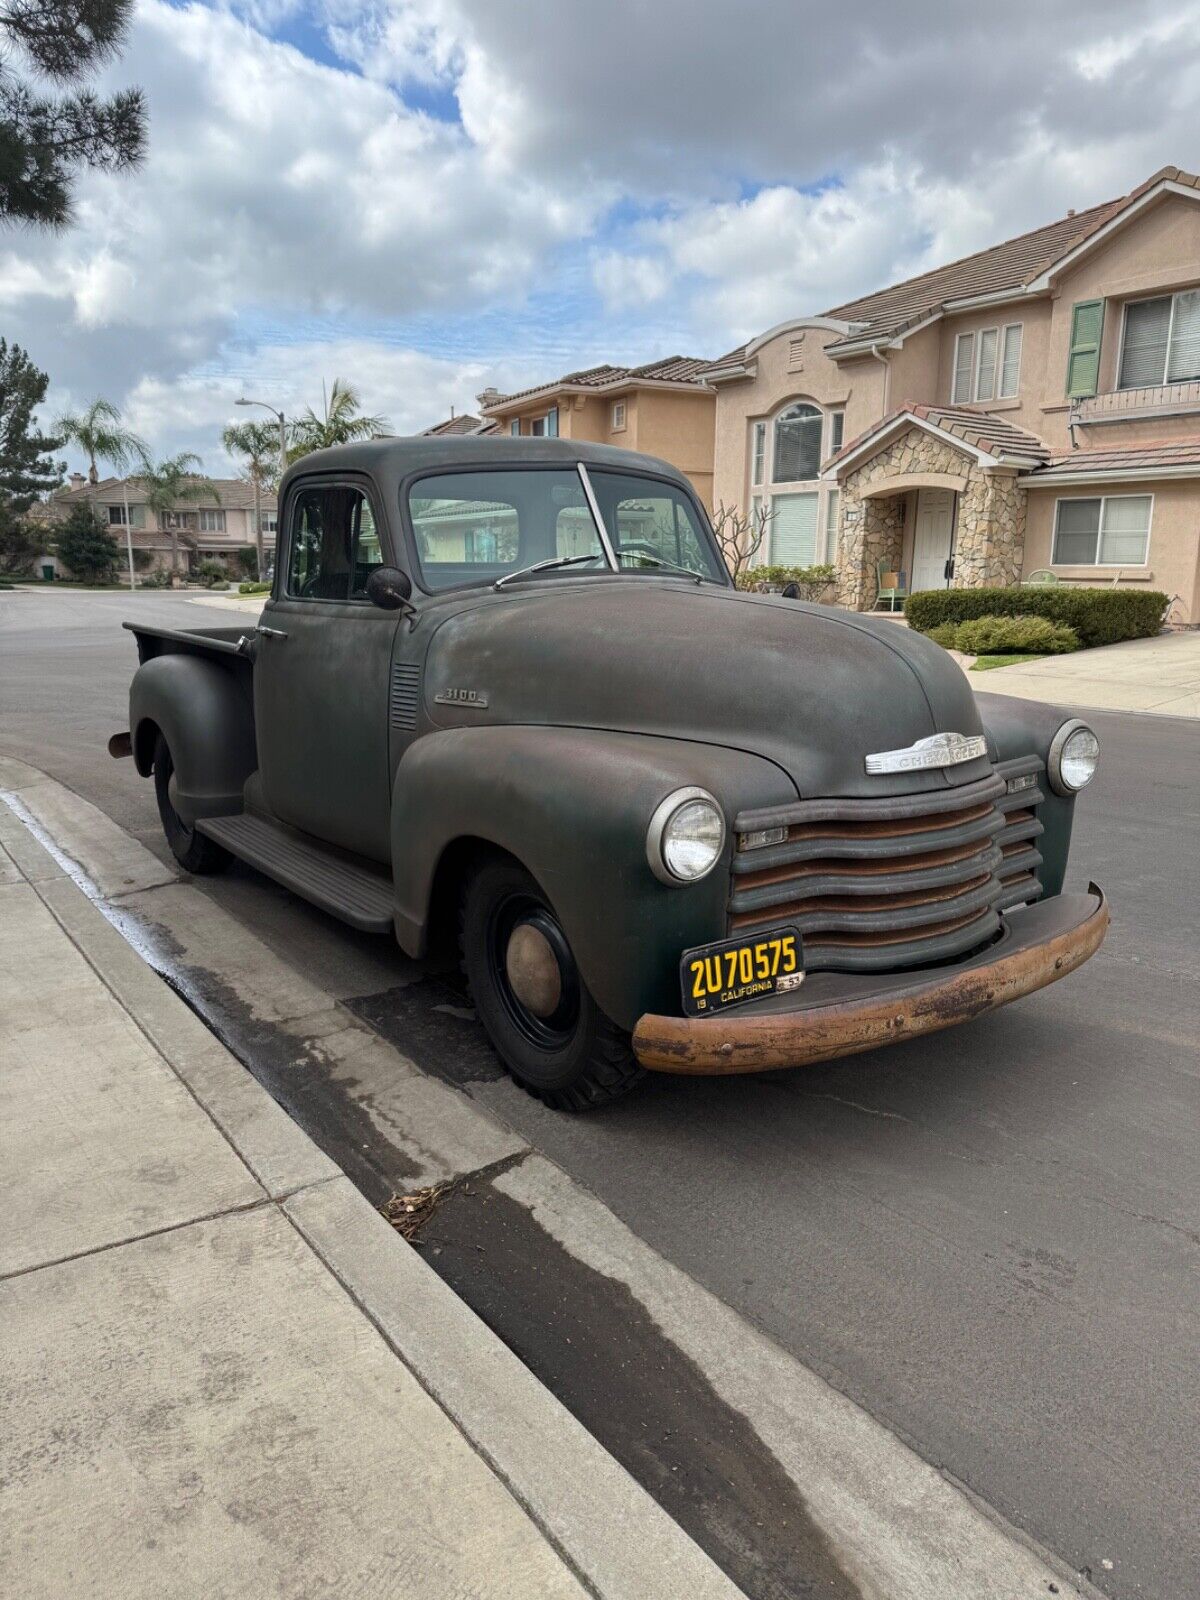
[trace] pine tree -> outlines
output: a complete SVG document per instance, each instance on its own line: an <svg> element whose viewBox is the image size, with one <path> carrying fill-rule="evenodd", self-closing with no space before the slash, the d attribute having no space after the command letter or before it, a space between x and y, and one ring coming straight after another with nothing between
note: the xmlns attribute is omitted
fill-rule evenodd
<svg viewBox="0 0 1200 1600"><path fill-rule="evenodd" d="M53 460L50 454L60 443L57 439L45 436L36 427L32 412L44 399L48 383L48 376L35 366L21 347L0 338L0 495L11 511L19 514L28 509L35 498L59 485L65 470L65 462Z"/></svg>
<svg viewBox="0 0 1200 1600"><path fill-rule="evenodd" d="M0 218L61 228L70 218L72 181L81 167L118 170L135 166L145 153L146 103L140 89L121 90L105 100L79 86L122 50L134 8L134 0L0 0ZM55 95L24 79L13 60L50 85L70 86L71 92Z"/></svg>
<svg viewBox="0 0 1200 1600"><path fill-rule="evenodd" d="M112 582L121 553L116 541L109 533L104 522L88 502L77 502L72 507L66 519L59 527L55 543L58 555L74 576L86 582Z"/></svg>

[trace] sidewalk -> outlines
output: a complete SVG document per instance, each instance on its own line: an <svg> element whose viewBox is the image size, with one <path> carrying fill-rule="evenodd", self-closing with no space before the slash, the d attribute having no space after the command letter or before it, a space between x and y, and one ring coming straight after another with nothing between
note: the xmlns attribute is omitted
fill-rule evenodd
<svg viewBox="0 0 1200 1600"><path fill-rule="evenodd" d="M977 691L1077 706L1088 709L1138 711L1178 717L1200 718L1200 631L1190 630L1142 640L1135 640L980 673L968 672L969 680Z"/></svg>
<svg viewBox="0 0 1200 1600"><path fill-rule="evenodd" d="M736 1600L736 1588L423 1263L136 953L8 808L0 801L0 1307L7 1397L0 1466L8 1490L0 1543L0 1588L29 1600L84 1593L91 1600L372 1595L384 1600L582 1600L583 1596Z"/></svg>

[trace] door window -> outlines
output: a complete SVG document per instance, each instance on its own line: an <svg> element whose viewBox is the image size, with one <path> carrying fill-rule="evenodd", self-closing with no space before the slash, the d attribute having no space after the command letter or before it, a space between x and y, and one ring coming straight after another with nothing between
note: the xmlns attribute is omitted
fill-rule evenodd
<svg viewBox="0 0 1200 1600"><path fill-rule="evenodd" d="M292 505L292 531L286 592L290 597L339 601L364 598L369 574L384 563L378 528L371 504L361 490L343 483L301 487Z"/></svg>

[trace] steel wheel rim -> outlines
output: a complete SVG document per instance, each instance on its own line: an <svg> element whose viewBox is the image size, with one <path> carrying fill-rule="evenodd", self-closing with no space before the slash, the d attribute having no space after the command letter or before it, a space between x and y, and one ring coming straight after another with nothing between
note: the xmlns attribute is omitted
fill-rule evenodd
<svg viewBox="0 0 1200 1600"><path fill-rule="evenodd" d="M571 1042L577 1027L580 1010L580 996L578 976L569 946L557 921L544 903L527 894L510 894L494 908L489 920L487 951L489 975L508 1021L527 1043L548 1054L559 1052ZM509 943L517 928L532 926L547 941L557 961L561 983L558 1005L549 1016L543 1017L531 1010L515 992L509 978L507 960Z"/></svg>

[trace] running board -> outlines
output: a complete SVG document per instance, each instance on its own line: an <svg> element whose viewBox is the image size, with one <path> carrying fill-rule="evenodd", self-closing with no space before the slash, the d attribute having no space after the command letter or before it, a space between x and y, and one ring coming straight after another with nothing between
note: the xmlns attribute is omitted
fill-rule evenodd
<svg viewBox="0 0 1200 1600"><path fill-rule="evenodd" d="M199 819L196 828L237 857L339 919L363 931L383 933L393 932L393 884L383 868L373 871L302 838L278 824L251 813Z"/></svg>

